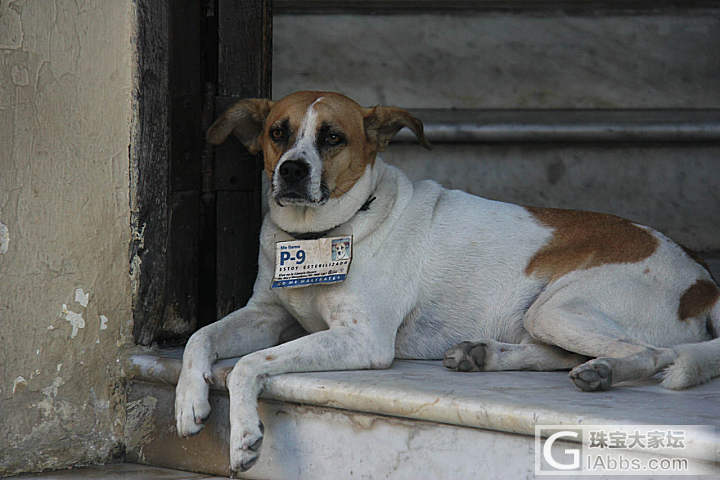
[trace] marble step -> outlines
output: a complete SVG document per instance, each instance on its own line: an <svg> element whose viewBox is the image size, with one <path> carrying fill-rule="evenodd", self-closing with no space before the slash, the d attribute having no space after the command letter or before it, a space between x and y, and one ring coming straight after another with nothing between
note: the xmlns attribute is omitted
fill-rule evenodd
<svg viewBox="0 0 720 480"><path fill-rule="evenodd" d="M211 476L178 470L134 464L122 463L124 464L115 464L95 466L79 467L33 474L27 474L11 478L15 480L222 480L228 477Z"/></svg>
<svg viewBox="0 0 720 480"><path fill-rule="evenodd" d="M397 360L389 370L299 373L271 377L260 401L260 414L266 428L261 459L242 478L274 479L375 478L534 478L535 424L596 425L638 424L720 426L720 380L684 392L665 391L653 381L631 384L603 393L577 392L564 372L499 372L459 373L447 371L437 362ZM228 398L223 379L236 360L220 360L212 371L216 381L210 396L213 412L203 432L187 440L176 437L173 415L174 386L180 371L180 350L130 355L126 367L132 380L127 415L127 461L218 475L228 475ZM705 450L720 452L720 437L714 434L703 438ZM720 466L713 455L706 459L708 471L720 474Z"/></svg>

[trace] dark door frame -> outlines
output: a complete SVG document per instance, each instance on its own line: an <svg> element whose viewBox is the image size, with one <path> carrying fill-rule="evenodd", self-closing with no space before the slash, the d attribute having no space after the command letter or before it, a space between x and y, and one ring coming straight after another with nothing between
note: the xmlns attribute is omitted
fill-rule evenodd
<svg viewBox="0 0 720 480"><path fill-rule="evenodd" d="M197 329L244 305L250 296L257 271L257 247L261 216L261 161L247 152L240 143L233 140L213 150L204 142L204 132L217 113L239 98L271 96L272 0L137 0L137 88L134 98L134 131L129 151L131 166L131 221L130 270L133 292L133 334L137 344L181 344Z"/></svg>

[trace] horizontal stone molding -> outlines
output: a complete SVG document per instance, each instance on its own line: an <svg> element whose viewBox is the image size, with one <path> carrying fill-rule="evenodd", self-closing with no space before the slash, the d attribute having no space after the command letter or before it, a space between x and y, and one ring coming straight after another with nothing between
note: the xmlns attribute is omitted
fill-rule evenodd
<svg viewBox="0 0 720 480"><path fill-rule="evenodd" d="M484 110L417 109L411 112L423 121L427 138L433 143L547 142L720 142L720 109L694 110L649 109L645 110L600 110L592 109L544 110L540 109L530 110L506 109ZM416 139L410 131L404 129L395 138L395 142L411 142Z"/></svg>
<svg viewBox="0 0 720 480"><path fill-rule="evenodd" d="M328 0L305 0L301 2L294 0L275 0L273 4L274 14L388 14L459 13L496 11L505 12L530 12L579 13L583 14L617 12L631 13L636 12L648 13L702 8L707 9L718 8L718 2L709 0L689 0L685 1L669 0L621 0L617 1L565 0L444 0L348 0L340 2Z"/></svg>

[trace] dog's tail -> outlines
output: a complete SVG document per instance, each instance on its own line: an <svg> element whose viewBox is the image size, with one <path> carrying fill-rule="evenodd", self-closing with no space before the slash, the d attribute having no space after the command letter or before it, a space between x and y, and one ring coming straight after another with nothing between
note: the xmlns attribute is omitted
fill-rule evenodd
<svg viewBox="0 0 720 480"><path fill-rule="evenodd" d="M717 299L708 313L708 327L716 338L712 340L703 342L677 345L672 348L677 352L677 359L664 371L661 385L666 388L673 389L683 389L706 382L713 378L720 375L720 329L720 299Z"/></svg>

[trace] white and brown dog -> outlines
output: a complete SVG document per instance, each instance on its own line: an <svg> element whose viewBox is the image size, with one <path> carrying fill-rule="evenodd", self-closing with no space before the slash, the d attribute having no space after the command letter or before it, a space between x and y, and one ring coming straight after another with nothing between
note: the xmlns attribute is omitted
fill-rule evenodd
<svg viewBox="0 0 720 480"><path fill-rule="evenodd" d="M246 470L257 460L263 433L257 412L257 398L267 376L289 372L388 368L395 359L442 359L447 368L462 371L541 370L571 369L570 378L582 391L604 390L619 382L650 377L662 371L662 386L674 389L689 387L720 374L720 294L707 269L682 248L655 230L611 215L565 210L521 207L445 189L431 180L413 184L397 169L386 164L377 156L401 128L408 126L427 147L421 122L402 109L387 107L364 108L337 92L295 92L277 102L264 99L242 100L230 108L209 128L208 141L218 145L232 133L252 152L263 151L265 170L271 182L269 209L260 236L259 274L247 306L196 332L188 342L176 394L177 432L184 437L199 431L210 412L208 388L212 363L219 358L242 357L226 379L230 395L231 469ZM275 241L327 235L350 229L354 236L352 272L342 284L272 289ZM298 322L310 334L279 345L282 332Z"/></svg>

